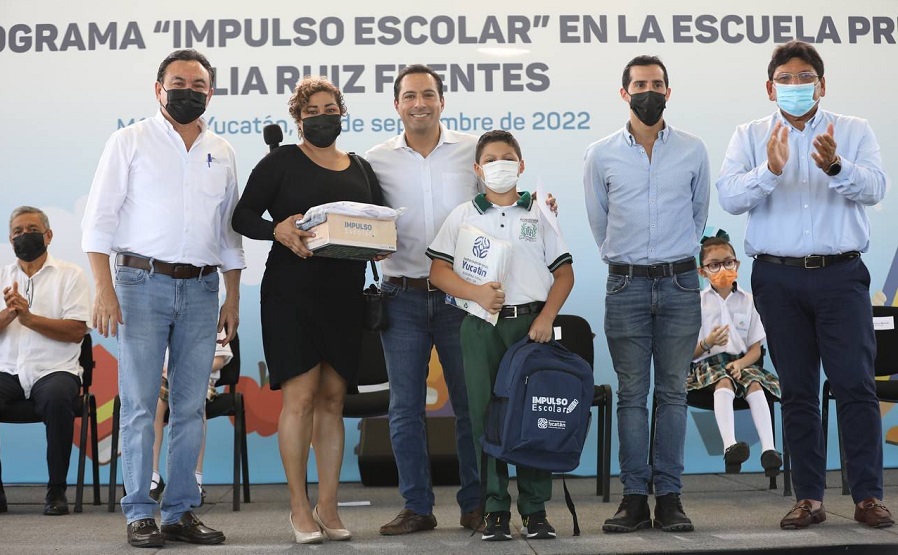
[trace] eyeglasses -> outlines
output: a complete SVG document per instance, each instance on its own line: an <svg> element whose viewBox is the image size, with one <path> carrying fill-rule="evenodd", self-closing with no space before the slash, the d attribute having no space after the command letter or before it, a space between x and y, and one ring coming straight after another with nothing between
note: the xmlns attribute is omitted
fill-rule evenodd
<svg viewBox="0 0 898 555"><path fill-rule="evenodd" d="M701 267L704 268L711 273L717 273L723 268L727 270L732 270L736 268L739 262L737 259L728 258L720 262L712 262Z"/></svg>
<svg viewBox="0 0 898 555"><path fill-rule="evenodd" d="M773 77L773 80L776 84L787 85L794 83L803 84L812 84L817 82L818 78L817 74L810 72L802 72L797 74L785 73L781 73Z"/></svg>
<svg viewBox="0 0 898 555"><path fill-rule="evenodd" d="M25 296L30 308L32 306L34 291L33 279L29 278L26 282L25 287Z"/></svg>

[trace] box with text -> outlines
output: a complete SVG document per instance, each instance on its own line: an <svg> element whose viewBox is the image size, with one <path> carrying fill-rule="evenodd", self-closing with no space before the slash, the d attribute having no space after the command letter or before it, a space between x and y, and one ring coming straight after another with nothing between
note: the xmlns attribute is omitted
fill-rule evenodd
<svg viewBox="0 0 898 555"><path fill-rule="evenodd" d="M334 214L329 214L326 221L310 229L316 236L308 239L306 245L317 256L363 260L373 259L377 255L386 255L396 251L397 236L395 220L379 220L363 217Z"/></svg>

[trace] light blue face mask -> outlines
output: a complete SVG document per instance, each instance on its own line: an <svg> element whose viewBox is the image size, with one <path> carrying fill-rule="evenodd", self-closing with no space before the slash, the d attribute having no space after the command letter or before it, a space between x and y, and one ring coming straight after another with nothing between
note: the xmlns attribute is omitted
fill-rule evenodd
<svg viewBox="0 0 898 555"><path fill-rule="evenodd" d="M776 101L780 109L788 114L797 117L803 116L812 110L818 101L814 99L816 84L791 84L787 85L775 84L776 96Z"/></svg>

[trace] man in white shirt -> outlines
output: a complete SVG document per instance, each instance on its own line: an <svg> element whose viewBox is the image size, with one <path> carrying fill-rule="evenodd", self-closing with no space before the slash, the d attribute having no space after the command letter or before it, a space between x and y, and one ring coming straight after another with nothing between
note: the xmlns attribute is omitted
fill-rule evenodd
<svg viewBox="0 0 898 555"><path fill-rule="evenodd" d="M394 83L394 105L403 122L404 132L369 150L365 156L377 175L387 206L408 209L397 221L397 251L382 263L384 276L382 287L389 298L387 305L389 328L381 333L391 390L389 414L392 445L398 471L400 492L406 500L405 507L393 521L381 527L380 534L397 535L432 529L438 525L432 511L434 502L425 429L426 381L432 348L436 346L456 420L456 443L461 487L456 497L461 511L460 524L467 528L477 528L482 520L479 510L479 483L474 445L469 414L459 335L461 323L466 313L445 303L445 294L429 283L430 261L424 253L452 209L476 196L481 190L473 170L477 137L449 130L439 122L444 105L442 79L425 65L411 65L400 71Z"/></svg>
<svg viewBox="0 0 898 555"><path fill-rule="evenodd" d="M123 480L127 494L121 501L131 546L162 547L164 539L204 544L223 543L225 535L204 525L190 509L201 502L194 472L203 436L203 413L217 330L226 330L225 344L234 337L238 323L240 273L245 264L240 236L231 229L230 221L238 196L234 150L225 140L213 134L201 117L213 93L214 72L206 57L194 50L177 50L164 59L158 70L155 93L160 109L155 116L115 132L108 141L95 174L82 225L82 246L89 258L96 285L94 325L103 336L119 334L119 393L121 397ZM153 424L165 349L170 348L169 368L171 440L169 444L167 489L161 504L161 533L153 514L157 506L149 494L152 471ZM218 313L219 269L224 277L226 297ZM115 286L109 269L111 253L115 253Z"/></svg>
<svg viewBox="0 0 898 555"><path fill-rule="evenodd" d="M79 364L80 344L88 330L87 323L90 312L89 287L84 271L76 265L52 258L46 250L54 237L46 214L37 208L22 206L12 211L9 238L17 259L15 263L0 268L0 286L3 290L5 304L0 313L0 413L5 405L30 398L34 403L35 410L46 425L48 480L44 515L63 515L69 513L65 490L72 445L74 415L74 400L79 391L82 369Z"/></svg>

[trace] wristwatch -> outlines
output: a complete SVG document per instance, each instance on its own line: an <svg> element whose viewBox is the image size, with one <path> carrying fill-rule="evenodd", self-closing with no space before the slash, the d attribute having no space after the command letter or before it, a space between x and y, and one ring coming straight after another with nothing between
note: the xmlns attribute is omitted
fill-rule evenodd
<svg viewBox="0 0 898 555"><path fill-rule="evenodd" d="M838 155L835 160L825 171L826 174L831 177L836 176L840 173L842 169L841 160Z"/></svg>

